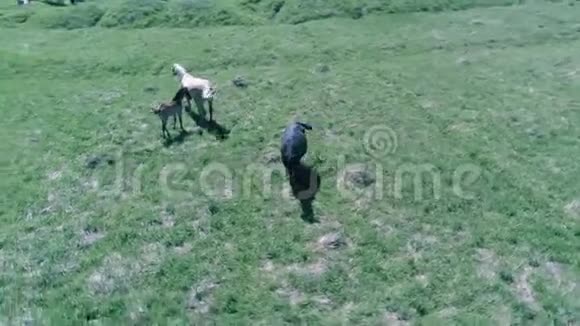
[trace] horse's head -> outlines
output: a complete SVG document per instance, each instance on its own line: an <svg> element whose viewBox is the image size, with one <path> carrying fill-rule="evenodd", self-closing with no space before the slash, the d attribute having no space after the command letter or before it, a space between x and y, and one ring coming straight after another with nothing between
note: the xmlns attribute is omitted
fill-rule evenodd
<svg viewBox="0 0 580 326"><path fill-rule="evenodd" d="M151 107L151 112L155 114L159 114L162 110L164 106L163 104L157 104L159 105L155 105Z"/></svg>
<svg viewBox="0 0 580 326"><path fill-rule="evenodd" d="M300 126L303 130L311 130L313 129L311 125L307 123L297 122L295 123Z"/></svg>
<svg viewBox="0 0 580 326"><path fill-rule="evenodd" d="M176 63L175 62L172 66L172 74L175 76L180 75L180 76L185 74L186 72L185 68L182 66Z"/></svg>

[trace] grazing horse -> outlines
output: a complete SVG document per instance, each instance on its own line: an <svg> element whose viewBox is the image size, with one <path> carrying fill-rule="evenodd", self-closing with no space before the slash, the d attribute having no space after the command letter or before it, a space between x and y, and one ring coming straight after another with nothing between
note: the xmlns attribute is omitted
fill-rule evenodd
<svg viewBox="0 0 580 326"><path fill-rule="evenodd" d="M166 134L170 138L171 136L166 126L167 122L170 117L173 117L173 129L176 129L176 121L178 116L180 125L182 131L185 131L182 121L182 112L183 108L182 103L183 98L188 92L186 88L180 88L175 95L171 101L167 103L163 103L159 104L156 108L151 109L152 112L160 117L162 124L162 132L164 139Z"/></svg>
<svg viewBox="0 0 580 326"><path fill-rule="evenodd" d="M189 106L191 106L192 94L196 101L196 105L201 98L201 106L203 107L204 102L208 102L210 118L209 121L213 121L213 100L217 91L213 83L206 79L195 77L188 73L186 69L179 64L175 63L172 67L172 74L178 78L181 88L186 88L188 92L185 96L187 97Z"/></svg>
<svg viewBox="0 0 580 326"><path fill-rule="evenodd" d="M306 130L312 130L312 126L306 123L298 122L293 122L286 128L282 136L281 143L281 155L282 161L290 177L296 169L296 167L300 165L300 161L307 151L307 145Z"/></svg>

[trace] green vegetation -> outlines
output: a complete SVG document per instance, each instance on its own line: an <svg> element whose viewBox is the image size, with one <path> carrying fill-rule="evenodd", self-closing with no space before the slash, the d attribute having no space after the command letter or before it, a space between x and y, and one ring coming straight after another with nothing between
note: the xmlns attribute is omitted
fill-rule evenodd
<svg viewBox="0 0 580 326"><path fill-rule="evenodd" d="M580 7L574 2L537 2L508 6L516 1L370 1L309 1L186 1L116 1L85 2L74 7L34 4L26 8L6 4L0 5L0 139L0 324L76 325L87 323L110 325L258 324L263 325L298 324L505 325L575 325L580 314L580 129ZM172 98L178 86L169 66L178 61L195 74L218 82L214 118L231 133L224 141L198 126L186 115L184 123L189 133L169 145L162 142L159 119L149 111L152 105ZM313 207L319 223L304 223L298 203L279 194L286 183L284 173L273 173L270 197L263 189L260 169L252 177L247 168L280 169L276 158L282 129L293 117L313 124L306 161L315 165L322 177L322 188ZM372 126L387 126L394 132L383 143L390 151L366 152L364 139ZM346 165L360 163L371 172L348 171L349 191L365 191L351 199L336 185ZM227 188L217 169L232 172L232 199L208 192ZM429 167L435 169L415 186L411 177L396 179L402 171L419 172ZM477 177L454 178L461 169L481 172ZM239 75L248 82L248 88L237 88L231 81ZM458 197L457 186L474 198Z"/></svg>
<svg viewBox="0 0 580 326"><path fill-rule="evenodd" d="M21 8L27 15L34 14L39 19L32 19L29 24L51 28L80 28L93 26L134 28L153 27L176 27L187 28L204 26L251 25L278 23L298 24L313 20L335 17L348 17L357 19L372 13L403 13L407 12L455 10L491 6L505 6L517 4L522 0L318 0L146 0L108 0L98 1L94 0L79 4L82 9L76 9L72 14L70 9L45 5L41 3L35 4L33 9ZM13 17L0 20L5 25L15 22ZM55 2L66 5L66 1ZM22 13L11 14L20 17ZM20 24L26 21L17 20Z"/></svg>

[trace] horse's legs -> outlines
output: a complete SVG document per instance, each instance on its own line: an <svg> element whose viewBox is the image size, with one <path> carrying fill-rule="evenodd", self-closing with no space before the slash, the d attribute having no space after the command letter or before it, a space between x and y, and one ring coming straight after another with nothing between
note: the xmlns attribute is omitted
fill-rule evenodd
<svg viewBox="0 0 580 326"><path fill-rule="evenodd" d="M165 137L166 135L165 136L166 126L166 120L164 119L161 120L162 128L162 137L165 138L167 137Z"/></svg>
<svg viewBox="0 0 580 326"><path fill-rule="evenodd" d="M183 128L182 117L182 113L180 112L178 116L179 118L180 126L182 131L185 131L184 126Z"/></svg>
<svg viewBox="0 0 580 326"><path fill-rule="evenodd" d="M175 113L173 116L173 128L175 131L176 127L177 117Z"/></svg>
<svg viewBox="0 0 580 326"><path fill-rule="evenodd" d="M190 93L189 94L189 90L188 89L185 93L185 95L187 103L188 110L191 111L191 103L192 97Z"/></svg>
<svg viewBox="0 0 580 326"><path fill-rule="evenodd" d="M199 115L205 118L204 100L202 96L200 94L196 93L194 93L194 95L193 99L196 105Z"/></svg>
<svg viewBox="0 0 580 326"><path fill-rule="evenodd" d="M209 121L212 121L213 117L213 107L212 102L214 101L210 98L209 100L208 98L209 114L210 116Z"/></svg>

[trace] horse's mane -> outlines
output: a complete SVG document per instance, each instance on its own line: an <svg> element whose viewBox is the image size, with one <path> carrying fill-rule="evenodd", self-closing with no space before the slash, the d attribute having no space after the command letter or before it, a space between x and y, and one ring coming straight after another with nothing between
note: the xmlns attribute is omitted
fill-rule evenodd
<svg viewBox="0 0 580 326"><path fill-rule="evenodd" d="M187 70L182 66L180 64L174 63L173 66L176 71L177 72L181 75L183 75L187 73Z"/></svg>

